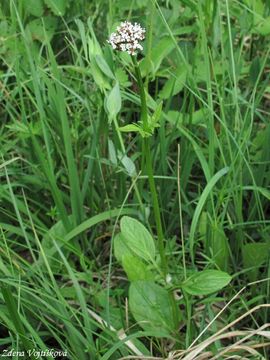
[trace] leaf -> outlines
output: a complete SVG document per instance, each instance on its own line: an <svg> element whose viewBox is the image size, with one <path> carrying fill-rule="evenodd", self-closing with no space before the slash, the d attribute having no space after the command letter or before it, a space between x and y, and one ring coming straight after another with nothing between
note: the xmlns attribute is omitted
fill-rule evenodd
<svg viewBox="0 0 270 360"><path fill-rule="evenodd" d="M139 257L148 262L153 262L155 257L155 244L153 239L151 235L147 229L140 222L133 218L126 216L121 218L120 224L121 232L125 239L127 245L133 252L135 254Z"/></svg>
<svg viewBox="0 0 270 360"><path fill-rule="evenodd" d="M138 258L133 255L123 255L122 258L122 264L125 271L129 280L131 281L146 280L154 280L154 276L145 263Z"/></svg>
<svg viewBox="0 0 270 360"><path fill-rule="evenodd" d="M266 243L252 243L250 244L245 244L243 247L243 262L244 268L248 268L255 267L255 269L251 270L248 274L250 281L256 281L259 270L259 267L263 265L267 260L269 255L270 255L270 246Z"/></svg>
<svg viewBox="0 0 270 360"><path fill-rule="evenodd" d="M136 168L134 163L131 158L130 158L126 155L119 152L118 154L118 158L119 160L122 164L125 170L130 177L132 177L136 176Z"/></svg>
<svg viewBox="0 0 270 360"><path fill-rule="evenodd" d="M56 16L62 16L64 15L68 4L68 0L44 0L46 4Z"/></svg>
<svg viewBox="0 0 270 360"><path fill-rule="evenodd" d="M140 132L141 130L141 129L138 125L134 124L130 124L120 127L119 128L120 131L123 132Z"/></svg>
<svg viewBox="0 0 270 360"><path fill-rule="evenodd" d="M97 55L95 56L96 62L101 71L108 77L114 80L115 78L115 77L106 61L102 55Z"/></svg>
<svg viewBox="0 0 270 360"><path fill-rule="evenodd" d="M229 242L227 237L222 227L219 225L214 224L214 226L212 226L211 233L211 239L210 246L212 250L213 259L214 261L220 269L225 271L228 270L229 256Z"/></svg>
<svg viewBox="0 0 270 360"><path fill-rule="evenodd" d="M231 276L225 272L217 270L205 270L200 272L196 273L186 280L181 286L184 291L191 295L196 295L198 296L203 295L207 295L216 292L220 290L228 284L231 280Z"/></svg>
<svg viewBox="0 0 270 360"><path fill-rule="evenodd" d="M47 16L47 17L36 19L29 22L26 28L26 30L30 35L32 39L33 40L37 40L41 42L45 42L46 40L50 41L54 35L57 24L57 20L56 18L51 16Z"/></svg>
<svg viewBox="0 0 270 360"><path fill-rule="evenodd" d="M159 126L159 121L162 114L162 110L163 102L161 101L157 106L153 114L150 118L148 122L150 132L153 133L154 129L154 128Z"/></svg>
<svg viewBox="0 0 270 360"><path fill-rule="evenodd" d="M160 337L166 336L173 331L175 322L176 322L174 316L169 294L165 289L156 284L152 281L137 281L131 283L129 290L129 304L131 312L135 319L142 328L146 330L155 330L160 333Z"/></svg>
<svg viewBox="0 0 270 360"><path fill-rule="evenodd" d="M40 17L42 16L44 11L44 7L43 0L23 0L23 5L26 12L36 17Z"/></svg>
<svg viewBox="0 0 270 360"><path fill-rule="evenodd" d="M102 72L99 68L96 62L95 58L91 58L90 67L90 71L93 78L98 87L100 88L103 93L104 89L110 89L111 87L109 83L107 78L104 76ZM105 103L106 105L106 102Z"/></svg>
<svg viewBox="0 0 270 360"><path fill-rule="evenodd" d="M118 80L115 85L110 92L106 100L106 105L110 120L111 119L112 119L116 117L116 116L119 112L121 108L121 95Z"/></svg>
<svg viewBox="0 0 270 360"><path fill-rule="evenodd" d="M143 130L139 125L133 124L129 124L122 127L119 127L119 130L122 132L137 132L143 137L147 137L151 135L150 133Z"/></svg>
<svg viewBox="0 0 270 360"><path fill-rule="evenodd" d="M114 145L112 141L110 140L108 140L108 144L109 158L113 165L117 165L117 161L116 150Z"/></svg>
<svg viewBox="0 0 270 360"><path fill-rule="evenodd" d="M131 250L127 245L125 239L121 233L118 233L114 238L113 242L114 246L114 254L118 262L121 264L124 256L133 256L133 252Z"/></svg>

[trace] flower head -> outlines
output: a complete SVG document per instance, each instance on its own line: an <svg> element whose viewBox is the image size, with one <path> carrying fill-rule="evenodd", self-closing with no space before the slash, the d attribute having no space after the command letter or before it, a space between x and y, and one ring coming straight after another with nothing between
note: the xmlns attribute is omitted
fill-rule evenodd
<svg viewBox="0 0 270 360"><path fill-rule="evenodd" d="M141 25L137 23L132 24L131 22L125 21L120 24L117 28L116 32L112 33L107 41L115 49L128 52L131 55L136 55L136 50L143 50L142 46L139 42L145 39L145 29L141 27Z"/></svg>

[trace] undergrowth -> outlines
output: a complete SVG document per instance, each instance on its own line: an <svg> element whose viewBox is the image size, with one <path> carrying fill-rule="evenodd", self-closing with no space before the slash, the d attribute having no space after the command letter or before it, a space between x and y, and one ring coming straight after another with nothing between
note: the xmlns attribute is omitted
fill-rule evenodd
<svg viewBox="0 0 270 360"><path fill-rule="evenodd" d="M1 335L0 344L2 352L14 350L14 359L24 350L26 358L36 358L32 349L66 351L68 359L267 359L269 355L269 330L270 166L270 101L269 72L270 6L267 0L230 0L106 1L6 0L0 6L0 104L1 126L0 201ZM139 84L131 56L122 52L114 52L106 40L119 23L125 20L138 22L147 29L144 50L136 57L144 85ZM146 93L146 112L152 117L159 112L158 121L145 145L144 133L125 126L139 123L141 116L141 89ZM158 240L158 226L148 168L146 146L149 147L162 230ZM213 273L223 276L217 286ZM38 358L54 358L52 352Z"/></svg>

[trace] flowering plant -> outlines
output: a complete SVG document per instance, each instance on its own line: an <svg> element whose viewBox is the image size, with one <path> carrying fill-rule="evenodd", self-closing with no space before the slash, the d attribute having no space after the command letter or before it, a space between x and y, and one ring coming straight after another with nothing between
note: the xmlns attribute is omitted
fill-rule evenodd
<svg viewBox="0 0 270 360"><path fill-rule="evenodd" d="M111 34L109 40L106 42L110 43L113 48L121 51L125 51L132 55L136 55L136 50L143 50L142 46L139 42L145 39L145 29L141 27L141 25L137 23L132 24L131 22L125 21L126 22L121 22L120 26L117 27L117 31Z"/></svg>

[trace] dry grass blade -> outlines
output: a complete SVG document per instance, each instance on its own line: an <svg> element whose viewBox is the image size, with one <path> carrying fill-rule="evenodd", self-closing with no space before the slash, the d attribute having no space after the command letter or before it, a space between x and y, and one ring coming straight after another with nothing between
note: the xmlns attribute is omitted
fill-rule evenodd
<svg viewBox="0 0 270 360"><path fill-rule="evenodd" d="M256 336L260 336L268 339L270 335L270 331L262 331L269 326L269 324L265 324L257 330L251 331L233 331L225 333L224 332L236 324L244 318L249 315L262 308L270 307L270 304L265 304L254 307L250 310L242 315L232 322L204 341L200 344L184 351L177 351L171 354L169 358L183 360L196 360L200 358L199 356L204 356L207 354L199 354L211 344L218 340L222 340L239 336L245 336L234 344L224 349L217 355L210 359L219 359L222 354L224 354L238 346L245 341L256 335ZM244 345L249 349L248 353L249 352L255 351L253 346Z"/></svg>

